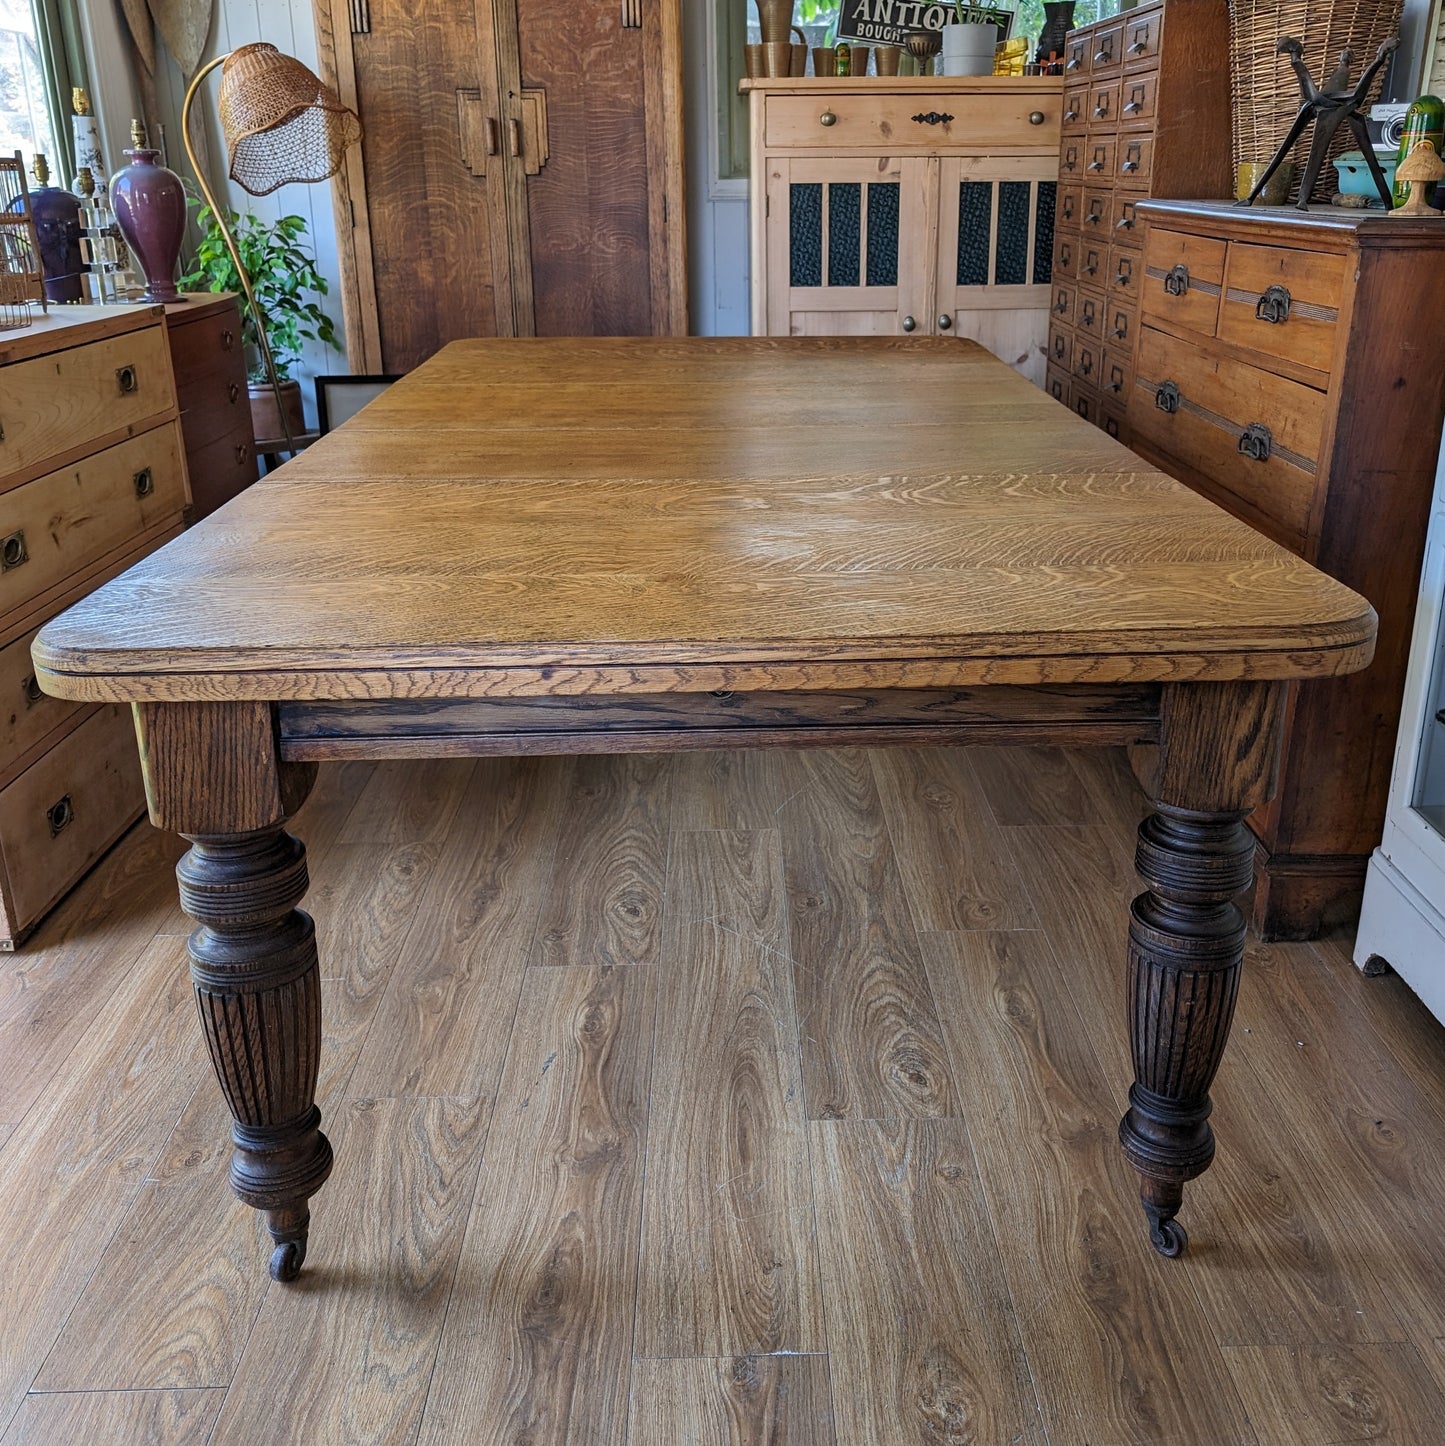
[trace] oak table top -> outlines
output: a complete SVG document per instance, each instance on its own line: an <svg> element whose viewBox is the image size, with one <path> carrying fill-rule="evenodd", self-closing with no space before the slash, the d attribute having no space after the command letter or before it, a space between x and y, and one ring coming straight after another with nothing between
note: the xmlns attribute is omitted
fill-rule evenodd
<svg viewBox="0 0 1445 1446"><path fill-rule="evenodd" d="M1369 604L1088 426L973 343L954 339L645 339L455 342L338 430L43 629L32 649L42 687L63 697L133 703L152 821L191 840L178 871L202 1031L233 1117L232 1189L267 1216L275 1278L293 1280L305 1257L312 1199L333 1167L314 1097L321 1044L320 977L302 844L285 830L322 760L495 753L972 743L1157 744L1150 815L1140 827L1128 948L1128 1013L1135 1077L1119 1132L1156 1250L1181 1254L1183 1186L1208 1168L1215 1149L1209 1093L1228 1035L1244 951L1245 921L1234 900L1250 883L1254 844L1242 821L1272 794L1288 682L1350 672L1369 663L1376 624Z"/></svg>
<svg viewBox="0 0 1445 1446"><path fill-rule="evenodd" d="M457 696L777 686L899 686L1310 677L1354 670L1369 660L1374 618L1366 603L1077 419L970 341L951 340L656 339L459 341L391 388L356 418L46 628L34 652L44 686L62 696L119 701Z"/></svg>

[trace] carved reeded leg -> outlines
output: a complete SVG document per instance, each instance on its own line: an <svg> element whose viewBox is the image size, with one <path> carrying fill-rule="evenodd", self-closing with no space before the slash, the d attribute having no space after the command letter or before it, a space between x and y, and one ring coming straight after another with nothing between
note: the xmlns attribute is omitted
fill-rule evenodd
<svg viewBox="0 0 1445 1446"><path fill-rule="evenodd" d="M1177 1219L1185 1183L1207 1170L1215 1151L1209 1090L1224 1053L1237 996L1247 922L1234 900L1251 882L1254 842L1243 822L1250 810L1272 792L1281 690L1257 683L1173 685L1165 693L1156 812L1140 826L1136 865L1146 890L1133 904L1130 924L1128 1005L1135 1079L1119 1135L1127 1158L1141 1176L1141 1200L1154 1246L1163 1256L1178 1256L1188 1242Z"/></svg>
<svg viewBox="0 0 1445 1446"><path fill-rule="evenodd" d="M316 767L281 762L273 709L265 702L138 704L135 715L150 816L155 825L184 835L193 845L177 867L182 905L199 925L189 941L192 976L207 1047L233 1118L231 1186L242 1201L264 1212L275 1244L270 1273L278 1280L294 1280L305 1258L311 1198L331 1173L332 1154L314 1101L321 1034L319 974L313 921L297 908L308 885L304 848L283 826L308 793Z"/></svg>
<svg viewBox="0 0 1445 1446"><path fill-rule="evenodd" d="M191 968L201 1023L212 1061L233 1118L230 1185L242 1201L265 1212L275 1246L269 1270L278 1281L294 1280L305 1258L309 1218L308 1200L329 1177L333 1157L314 1102L321 1035L319 974L313 920L296 908L307 888L305 853L300 842L280 828L221 837L189 836L192 847L177 867L182 906L201 925L190 938Z"/></svg>

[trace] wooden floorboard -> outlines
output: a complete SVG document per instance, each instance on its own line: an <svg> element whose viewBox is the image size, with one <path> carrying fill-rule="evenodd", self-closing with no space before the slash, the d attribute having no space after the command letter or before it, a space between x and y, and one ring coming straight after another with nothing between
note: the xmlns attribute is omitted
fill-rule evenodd
<svg viewBox="0 0 1445 1446"><path fill-rule="evenodd" d="M836 1439L832 1410L828 1358L822 1355L750 1356L728 1359L637 1359L633 1367L629 1446L679 1446L683 1443L708 1443L712 1446L834 1446Z"/></svg>
<svg viewBox="0 0 1445 1446"><path fill-rule="evenodd" d="M665 926L659 985L635 1352L640 1356L713 1357L823 1351L824 1335L814 1233L813 1198L799 1062L781 852L775 831L682 833L674 837L668 874L669 898L690 901L687 913L674 906Z"/></svg>
<svg viewBox="0 0 1445 1446"><path fill-rule="evenodd" d="M1184 1202L1191 1251L1179 1262L1155 1256L1114 1134L1130 1074L1124 1031L1124 951L1134 831L1145 807L1121 751L1025 750L780 753L326 766L294 826L308 846L323 973L322 1107L338 1166L317 1200L306 1272L291 1288L269 1281L262 1224L227 1191L228 1120L196 1027L172 868L184 845L138 825L0 973L0 1444L385 1442L549 1446L996 1446L1327 1446L1364 1441L1438 1446L1445 1409L1445 1033L1396 976L1361 977L1345 933L1311 944L1251 945L1233 1038L1215 1089L1219 1157Z"/></svg>

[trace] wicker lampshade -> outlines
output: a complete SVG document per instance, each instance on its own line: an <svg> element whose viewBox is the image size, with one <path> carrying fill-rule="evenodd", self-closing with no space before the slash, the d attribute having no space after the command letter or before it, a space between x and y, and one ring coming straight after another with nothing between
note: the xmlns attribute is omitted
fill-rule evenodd
<svg viewBox="0 0 1445 1446"><path fill-rule="evenodd" d="M269 43L240 46L224 62L218 100L219 117L230 158L230 177L253 195L266 195L291 181L316 182L329 178L340 168L345 150L362 136L359 118L301 62L283 54Z"/></svg>

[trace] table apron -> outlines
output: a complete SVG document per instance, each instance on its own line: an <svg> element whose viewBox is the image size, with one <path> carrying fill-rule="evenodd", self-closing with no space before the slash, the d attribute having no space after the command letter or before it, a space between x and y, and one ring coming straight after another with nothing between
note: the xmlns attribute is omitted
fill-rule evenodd
<svg viewBox="0 0 1445 1446"><path fill-rule="evenodd" d="M1161 691L1158 684L1029 686L1002 685L966 688L631 695L282 703L277 707L282 758L290 761L690 751L774 747L1067 744L1102 746L1158 741Z"/></svg>

